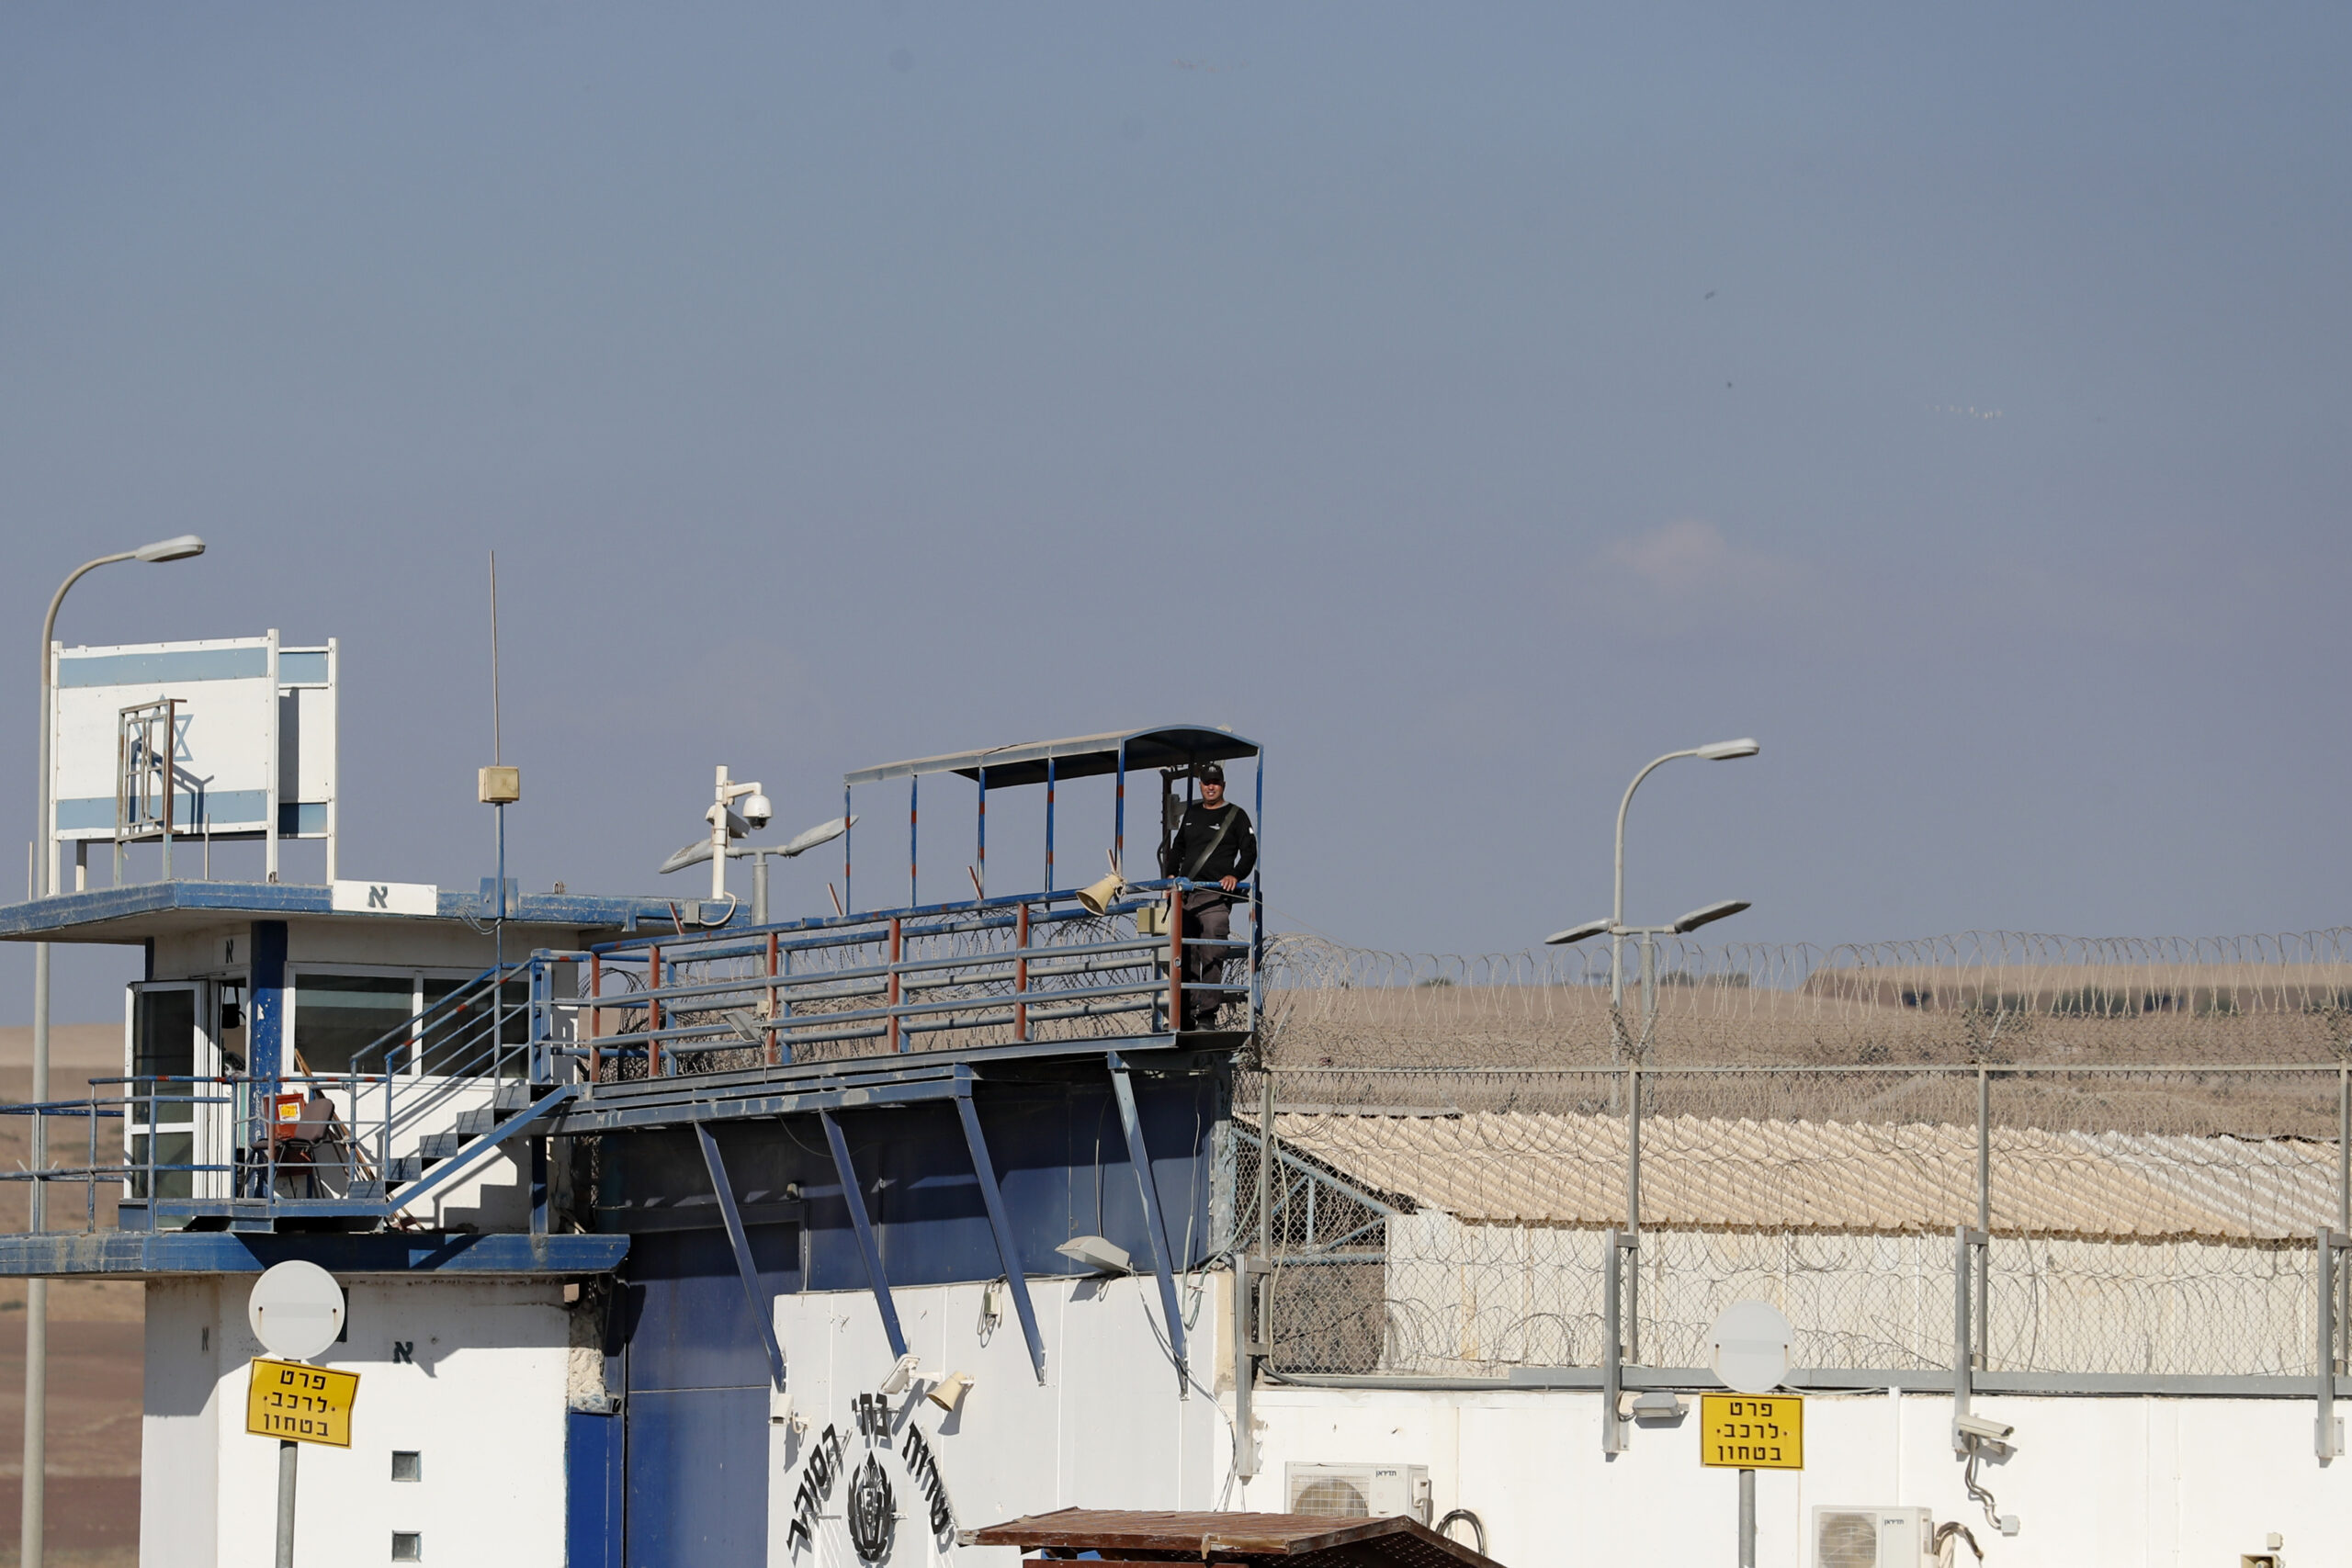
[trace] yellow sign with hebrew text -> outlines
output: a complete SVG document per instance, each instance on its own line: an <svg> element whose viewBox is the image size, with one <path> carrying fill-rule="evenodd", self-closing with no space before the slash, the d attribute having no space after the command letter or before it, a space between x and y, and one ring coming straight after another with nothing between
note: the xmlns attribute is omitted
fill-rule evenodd
<svg viewBox="0 0 2352 1568"><path fill-rule="evenodd" d="M349 1448L351 1414L360 1379L357 1373L256 1357L251 1363L246 1429L251 1435Z"/></svg>
<svg viewBox="0 0 2352 1568"><path fill-rule="evenodd" d="M1741 1469L1804 1469L1804 1399L1783 1394L1760 1396L1735 1393L1701 1395L1701 1456L1702 1465Z"/></svg>

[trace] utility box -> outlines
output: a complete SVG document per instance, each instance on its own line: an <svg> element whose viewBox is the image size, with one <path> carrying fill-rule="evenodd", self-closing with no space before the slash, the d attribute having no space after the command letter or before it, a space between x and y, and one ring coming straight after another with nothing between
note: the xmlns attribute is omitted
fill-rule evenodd
<svg viewBox="0 0 2352 1568"><path fill-rule="evenodd" d="M1912 1506L1816 1506L1812 1511L1812 1568L1917 1568L1933 1563L1933 1522L1928 1509Z"/></svg>
<svg viewBox="0 0 2352 1568"><path fill-rule="evenodd" d="M1285 1466L1286 1511L1293 1514L1338 1517L1409 1517L1428 1524L1431 1509L1427 1466L1292 1462Z"/></svg>

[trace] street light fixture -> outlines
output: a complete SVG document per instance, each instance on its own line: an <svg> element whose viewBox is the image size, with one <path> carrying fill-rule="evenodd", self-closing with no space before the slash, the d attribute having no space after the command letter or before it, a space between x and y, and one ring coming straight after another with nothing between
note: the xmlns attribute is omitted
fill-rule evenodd
<svg viewBox="0 0 2352 1568"><path fill-rule="evenodd" d="M1684 757L1696 757L1712 761L1730 760L1758 755L1761 745L1751 737L1716 742L1667 754L1650 762L1635 775L1622 800L1616 824L1614 892L1611 922L1611 1008L1622 1018L1623 988L1623 938L1629 933L1624 926L1624 829L1627 813L1635 790L1648 774L1666 762Z"/></svg>
<svg viewBox="0 0 2352 1568"><path fill-rule="evenodd" d="M1752 904L1747 900L1726 900L1706 906L1687 914L1676 920L1670 928L1671 934L1687 934L1702 927L1747 909Z"/></svg>
<svg viewBox="0 0 2352 1568"><path fill-rule="evenodd" d="M52 645L58 614L68 591L85 575L101 566L135 559L161 563L202 555L207 546L197 535L182 535L85 562L63 580L48 607L40 639L37 800L38 804L32 892L36 898L51 894L51 741L53 727ZM28 1280L26 1304L26 1365L19 1563L25 1568L41 1568L44 1551L46 1280ZM50 943L34 943L33 1049L32 1100L45 1103L49 1095L51 987L51 972ZM45 1119L37 1111L32 1118L30 1164L36 1173L47 1168ZM29 1229L37 1234L45 1227L45 1186L38 1178L29 1184Z"/></svg>
<svg viewBox="0 0 2352 1568"><path fill-rule="evenodd" d="M1612 915L1608 920L1590 920L1545 938L1547 945L1566 945L1606 932L1611 938L1612 1060L1619 1062L1628 1043L1623 1021L1623 942L1627 935L1640 937L1644 1016L1641 1044L1626 1072L1629 1158L1626 1165L1626 1230L1611 1253L1608 1268L1623 1270L1623 1309L1627 1336L1623 1353L1630 1359L1639 1359L1638 1269L1629 1266L1640 1235L1639 1158L1640 1095L1638 1082L1641 1050L1647 1047L1657 1009L1654 938L1660 935L1681 935L1750 908L1747 900L1724 900L1690 912L1669 926L1629 927L1624 922L1624 828L1634 793L1649 773L1668 761L1688 756L1719 761L1758 755L1761 745L1753 738L1740 738L1671 752L1654 760L1634 775L1621 802L1616 825Z"/></svg>

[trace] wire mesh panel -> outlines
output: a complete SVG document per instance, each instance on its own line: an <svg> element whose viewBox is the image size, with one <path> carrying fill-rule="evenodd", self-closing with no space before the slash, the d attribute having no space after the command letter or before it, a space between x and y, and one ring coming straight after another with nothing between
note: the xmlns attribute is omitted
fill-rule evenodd
<svg viewBox="0 0 2352 1568"><path fill-rule="evenodd" d="M1648 1005L1629 955L1622 1006L1612 1006L1606 944L1490 955L1428 955L1348 949L1313 936L1283 935L1267 943L1269 1058L1280 1065L1432 1066L1716 1065L1736 1061L1877 1065L2034 1061L2256 1063L2341 1061L2352 1049L2352 962L2344 928L2313 932L2215 939L2092 940L2010 932L1973 932L1914 942L1843 945L1751 944L1708 948L1684 938L1661 943Z"/></svg>
<svg viewBox="0 0 2352 1568"><path fill-rule="evenodd" d="M1275 1066L1274 1365L1278 1371L1493 1377L1521 1367L1594 1367L1602 1360L1609 1231L1634 1236L1623 1298L1637 1360L1653 1366L1704 1367L1706 1328L1735 1300L1770 1300L1799 1328L1798 1364L1851 1371L1949 1370L1957 1355L1990 1371L2120 1374L2307 1375L2314 1370L2313 1230L2335 1223L2345 1196L2337 1129L2346 1083L2343 1068L2283 1066L2109 1070L2041 1065L1560 1068L1317 1066ZM1962 1232L1989 1237L1967 1262L1978 1324L1958 1343L1955 1307Z"/></svg>

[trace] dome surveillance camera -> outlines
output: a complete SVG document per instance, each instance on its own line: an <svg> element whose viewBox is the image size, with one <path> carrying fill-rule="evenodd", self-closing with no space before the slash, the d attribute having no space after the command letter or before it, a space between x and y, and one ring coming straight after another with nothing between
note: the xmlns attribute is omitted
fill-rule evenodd
<svg viewBox="0 0 2352 1568"><path fill-rule="evenodd" d="M751 828L757 829L765 828L773 816L772 803L763 793L753 793L741 801L741 814Z"/></svg>

